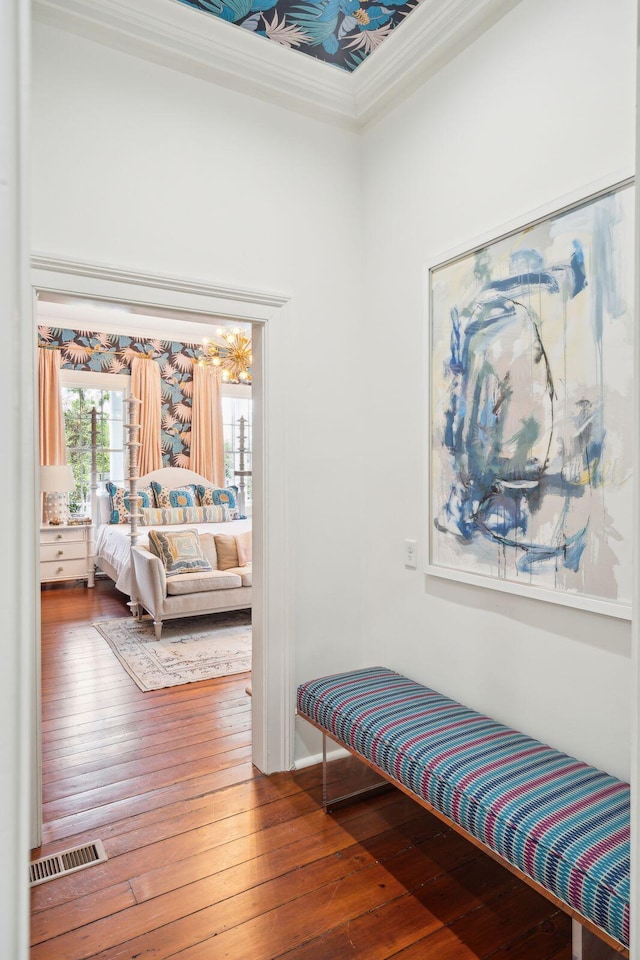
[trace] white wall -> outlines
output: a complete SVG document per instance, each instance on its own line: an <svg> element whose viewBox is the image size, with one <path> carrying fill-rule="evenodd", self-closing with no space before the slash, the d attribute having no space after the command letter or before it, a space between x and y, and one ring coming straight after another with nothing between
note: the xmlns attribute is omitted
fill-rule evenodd
<svg viewBox="0 0 640 960"><path fill-rule="evenodd" d="M422 539L424 482L420 440L424 436L422 338L424 307L423 272L426 259L462 244L619 169L634 170L635 2L628 0L606 5L598 0L524 0L519 6L365 136L364 147L366 300L370 367L363 498L364 513L377 516L365 529L362 546L366 559L364 589L366 662L388 664L529 733L624 777L629 773L629 712L630 630L628 622L438 579L403 569L403 537ZM393 352L383 346L389 333L395 339ZM393 366L379 361L392 355Z"/></svg>
<svg viewBox="0 0 640 960"><path fill-rule="evenodd" d="M292 467L288 478L295 680L361 663L385 663L622 776L628 774L630 629L621 621L431 578L403 569L403 538L422 539L423 267L428 255L449 249L620 168L633 166L634 3L630 0L605 5L598 0L524 0L516 9L362 138L40 25L35 32L33 244L35 251L292 294L292 305L283 310L291 335L282 347L289 392L283 426ZM297 755L315 751L318 741L301 727Z"/></svg>
<svg viewBox="0 0 640 960"><path fill-rule="evenodd" d="M360 637L359 556L347 558L348 571L337 561L336 531L349 542L358 542L361 529L358 503L348 498L351 477L358 474L356 432L362 421L362 367L352 359L358 348L362 271L359 142L358 136L128 56L61 31L37 25L34 37L32 246L35 251L145 271L287 294L293 298L278 318L279 366L288 387L281 425L291 470L279 480L289 491L288 522L295 680L321 671L326 663L348 667Z"/></svg>

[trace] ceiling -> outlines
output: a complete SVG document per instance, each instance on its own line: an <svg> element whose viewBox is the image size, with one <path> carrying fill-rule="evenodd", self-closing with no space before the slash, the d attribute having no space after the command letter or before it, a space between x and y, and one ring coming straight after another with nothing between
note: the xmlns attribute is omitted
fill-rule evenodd
<svg viewBox="0 0 640 960"><path fill-rule="evenodd" d="M323 0L176 0L190 7L239 26L270 41L351 72L363 63L391 34L419 4L421 0Z"/></svg>
<svg viewBox="0 0 640 960"><path fill-rule="evenodd" d="M396 5L388 0L134 0L32 0L34 19L130 54L354 131L377 119L468 47L474 40L520 2L516 0L412 0ZM376 8L394 11L386 25L395 24L370 54L358 60L364 49L349 49L350 40L369 42L373 31L356 28L339 35L353 7L371 14ZM328 55L334 42L327 40L296 46L283 43L282 23L297 30L293 16L304 26L304 34L319 39L318 26L322 17L328 18L324 30L336 20L337 55L346 57L339 70ZM225 9L237 16L250 1L257 9L237 17L238 25L223 18ZM280 41L265 43L267 17L271 34L280 32ZM256 12L255 29L242 28ZM314 17L308 12L322 10L320 17ZM274 6L261 11L271 1Z"/></svg>

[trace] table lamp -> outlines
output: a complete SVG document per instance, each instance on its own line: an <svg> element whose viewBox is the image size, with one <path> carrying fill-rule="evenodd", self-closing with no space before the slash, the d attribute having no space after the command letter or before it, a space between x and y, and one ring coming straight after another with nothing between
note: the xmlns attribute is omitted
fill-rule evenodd
<svg viewBox="0 0 640 960"><path fill-rule="evenodd" d="M53 525L58 525L66 523L69 517L68 502L68 493L76 488L72 467L68 465L41 465L40 470L40 487L44 495L44 522Z"/></svg>

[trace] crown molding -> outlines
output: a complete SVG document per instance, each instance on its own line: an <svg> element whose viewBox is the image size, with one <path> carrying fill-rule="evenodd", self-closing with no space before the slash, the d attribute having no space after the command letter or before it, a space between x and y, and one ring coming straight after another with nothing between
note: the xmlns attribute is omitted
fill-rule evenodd
<svg viewBox="0 0 640 960"><path fill-rule="evenodd" d="M173 0L137 0L133 3L116 0L34 0L34 19L176 70L345 127L353 127L355 123L353 99L348 74L342 70L265 39L216 17Z"/></svg>
<svg viewBox="0 0 640 960"><path fill-rule="evenodd" d="M168 67L354 131L379 118L475 40L483 32L518 4L518 0L423 0L409 16L410 27L405 23L396 28L378 49L352 74L295 50L291 50L175 0L136 0L135 4L121 0L34 0L34 19Z"/></svg>
<svg viewBox="0 0 640 960"><path fill-rule="evenodd" d="M520 0L423 0L415 10L353 74L354 113L361 126L379 118L459 54L502 17L518 5Z"/></svg>

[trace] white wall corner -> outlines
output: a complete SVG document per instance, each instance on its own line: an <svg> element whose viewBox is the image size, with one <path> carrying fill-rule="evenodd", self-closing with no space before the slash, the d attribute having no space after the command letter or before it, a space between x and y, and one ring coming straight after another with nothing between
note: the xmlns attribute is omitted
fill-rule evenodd
<svg viewBox="0 0 640 960"><path fill-rule="evenodd" d="M424 0L411 14L409 20L390 35L374 56L369 57L353 74L354 111L360 125L364 125L380 118L472 43L484 32L518 4L522 0L474 0L473 4L465 0Z"/></svg>

